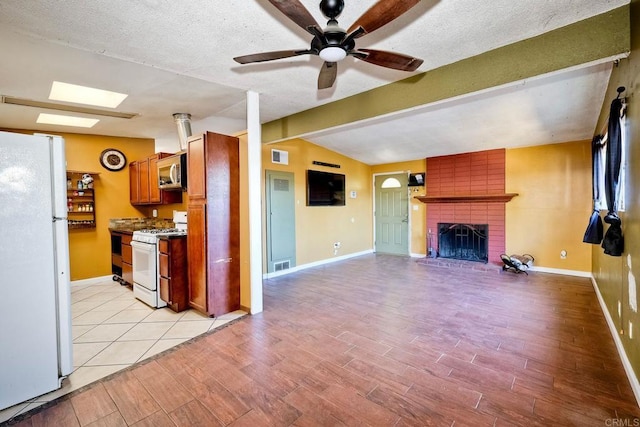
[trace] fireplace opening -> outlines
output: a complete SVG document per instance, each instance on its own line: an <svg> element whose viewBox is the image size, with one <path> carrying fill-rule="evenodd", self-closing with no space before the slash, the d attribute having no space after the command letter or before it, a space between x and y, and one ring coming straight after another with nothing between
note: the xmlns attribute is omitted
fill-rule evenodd
<svg viewBox="0 0 640 427"><path fill-rule="evenodd" d="M488 263L488 224L438 223L438 256L442 258L447 258Z"/></svg>

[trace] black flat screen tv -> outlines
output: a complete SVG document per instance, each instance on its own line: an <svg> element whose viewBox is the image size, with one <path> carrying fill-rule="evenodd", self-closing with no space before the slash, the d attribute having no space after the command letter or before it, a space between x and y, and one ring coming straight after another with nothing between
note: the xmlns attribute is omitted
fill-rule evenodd
<svg viewBox="0 0 640 427"><path fill-rule="evenodd" d="M341 174L311 170L307 170L307 206L345 206L345 175Z"/></svg>
<svg viewBox="0 0 640 427"><path fill-rule="evenodd" d="M424 186L425 184L425 173L412 173L409 175L409 179L408 186Z"/></svg>

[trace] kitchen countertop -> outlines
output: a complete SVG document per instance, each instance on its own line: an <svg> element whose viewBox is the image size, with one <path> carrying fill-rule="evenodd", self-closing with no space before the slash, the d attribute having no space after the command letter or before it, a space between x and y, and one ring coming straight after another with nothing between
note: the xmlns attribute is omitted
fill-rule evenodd
<svg viewBox="0 0 640 427"><path fill-rule="evenodd" d="M109 220L109 230L124 232L131 232L144 229L165 228L172 228L176 226L173 221L169 219L157 218L113 218Z"/></svg>

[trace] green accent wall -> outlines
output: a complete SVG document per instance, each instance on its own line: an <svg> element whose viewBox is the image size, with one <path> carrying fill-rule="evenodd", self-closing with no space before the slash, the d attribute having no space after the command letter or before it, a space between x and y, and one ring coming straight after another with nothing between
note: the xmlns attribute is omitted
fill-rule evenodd
<svg viewBox="0 0 640 427"><path fill-rule="evenodd" d="M623 59L614 67L596 131L597 132L605 126L608 116L611 101L617 96L616 88L620 86L626 87L624 94L628 99L627 114L627 176L625 181L626 189L626 211L621 213L625 243L625 251L621 257L612 257L604 254L601 247L594 245L592 249L593 275L624 348L626 354L637 377L640 372L640 314L632 309L630 301L636 294L636 300L640 291L637 287L640 282L640 106L634 93L640 88L640 15L640 0L632 0L630 20L637 25L631 27L631 53L627 59ZM601 217L607 213L602 210ZM605 223L605 232L608 227Z"/></svg>
<svg viewBox="0 0 640 427"><path fill-rule="evenodd" d="M608 12L532 38L509 45L384 86L264 124L262 128L263 142L273 142L303 135L312 132L412 108L529 78L606 58L626 55L630 49L630 36L629 5Z"/></svg>

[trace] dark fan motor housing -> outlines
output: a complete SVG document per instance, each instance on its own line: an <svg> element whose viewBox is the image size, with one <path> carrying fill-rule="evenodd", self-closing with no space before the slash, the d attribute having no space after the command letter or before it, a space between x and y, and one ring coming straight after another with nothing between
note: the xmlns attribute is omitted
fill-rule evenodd
<svg viewBox="0 0 640 427"><path fill-rule="evenodd" d="M375 65L405 71L415 71L424 61L420 59L398 53L368 49L356 49L356 39L377 29L397 18L420 2L420 0L380 0L368 10L346 31L340 28L336 19L342 12L344 8L344 0L322 0L320 4L320 11L328 18L327 27L323 31L316 21L299 0L269 0L277 9L306 31L313 35L309 49L277 51L247 55L234 58L236 62L243 64L268 61L309 54L319 56L325 61L319 75L318 82L318 89L324 89L332 87L336 79L337 73L337 63L348 55Z"/></svg>

